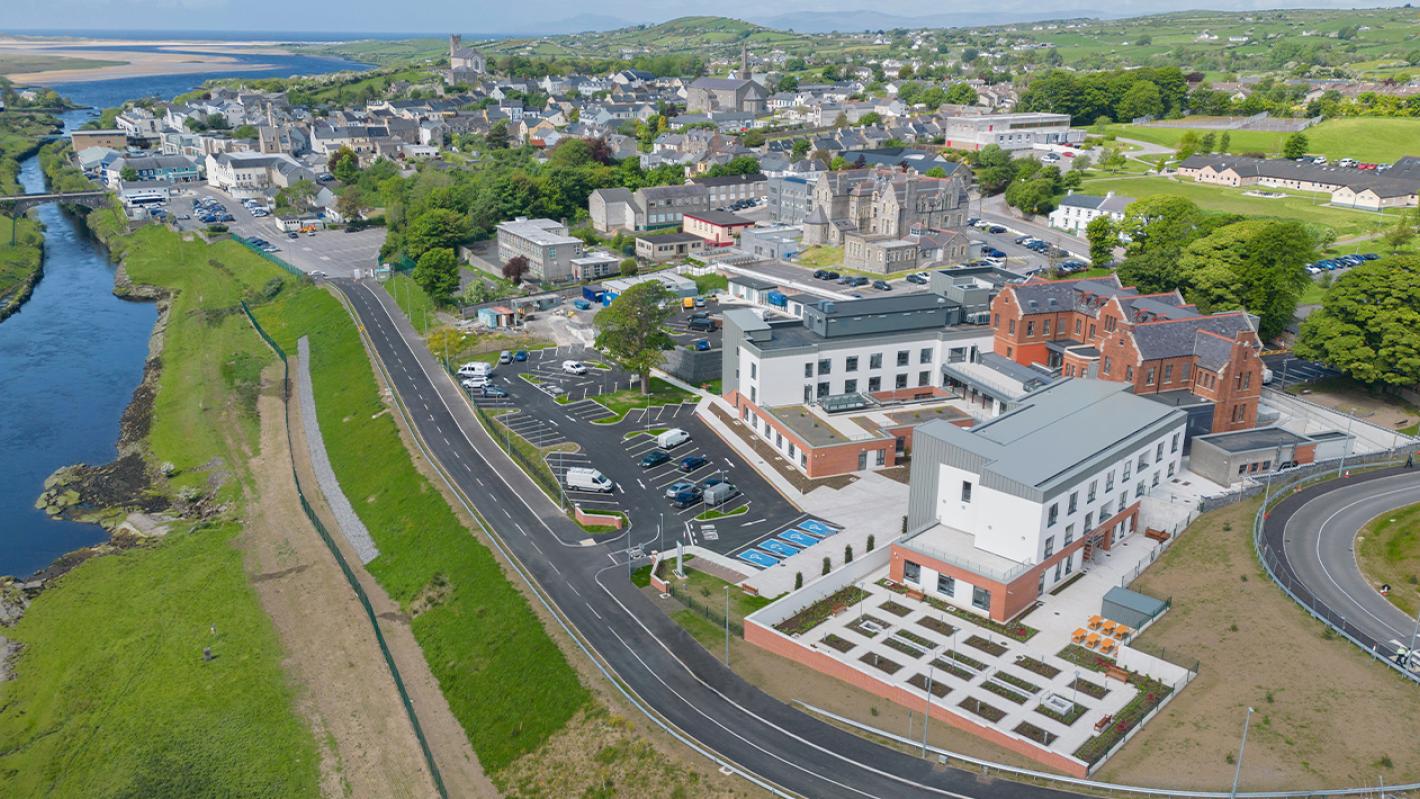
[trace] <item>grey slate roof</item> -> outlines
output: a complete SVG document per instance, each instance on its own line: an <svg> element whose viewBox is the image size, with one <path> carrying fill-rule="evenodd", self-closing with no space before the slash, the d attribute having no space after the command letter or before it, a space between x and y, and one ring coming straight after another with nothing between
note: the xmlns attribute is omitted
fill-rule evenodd
<svg viewBox="0 0 1420 799"><path fill-rule="evenodd" d="M1198 331L1195 335L1193 351L1196 356L1198 367L1209 371L1218 372L1226 365L1231 354L1232 346L1231 342L1205 331Z"/></svg>
<svg viewBox="0 0 1420 799"><path fill-rule="evenodd" d="M1195 344L1199 331L1206 330L1220 334L1231 341L1239 331L1255 331L1255 326L1247 315L1239 311L1234 311L1179 320L1146 323L1135 325L1133 332L1133 338L1142 360L1151 360L1189 355L1195 353ZM1209 350L1209 354L1216 355L1216 350Z"/></svg>

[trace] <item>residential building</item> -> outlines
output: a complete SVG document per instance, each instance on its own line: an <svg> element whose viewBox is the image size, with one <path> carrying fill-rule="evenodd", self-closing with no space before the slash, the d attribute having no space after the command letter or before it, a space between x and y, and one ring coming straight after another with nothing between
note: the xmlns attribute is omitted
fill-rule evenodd
<svg viewBox="0 0 1420 799"><path fill-rule="evenodd" d="M804 221L806 245L843 245L846 232L900 238L915 229L945 230L963 227L967 213L970 170L958 166L941 179L885 167L876 167L825 173L815 183L812 209Z"/></svg>
<svg viewBox="0 0 1420 799"><path fill-rule="evenodd" d="M632 192L622 188L597 189L589 195L589 215L595 229L601 232L612 232L618 230L640 231L649 229L679 226L685 213L708 211L711 207L708 188L692 184L640 188Z"/></svg>
<svg viewBox="0 0 1420 799"><path fill-rule="evenodd" d="M512 221L500 223L497 227L498 257L504 263L518 256L525 257L529 263L531 276L538 281L558 283L572 281L575 275L572 260L584 255L584 243L579 239L569 236L566 226L556 221L544 218L530 219L520 217Z"/></svg>
<svg viewBox="0 0 1420 799"><path fill-rule="evenodd" d="M136 106L122 110L115 118L115 126L126 134L129 138L139 140L156 139L162 128L162 120L145 108Z"/></svg>
<svg viewBox="0 0 1420 799"><path fill-rule="evenodd" d="M696 234L684 232L673 232L653 235L638 236L635 241L635 251L638 258L653 262L662 262L686 258L702 253L706 246L706 240Z"/></svg>
<svg viewBox="0 0 1420 799"><path fill-rule="evenodd" d="M264 196L269 190L287 187L301 180L314 180L316 176L310 169L288 154L236 153L220 153L206 156L207 184L238 197L253 197Z"/></svg>
<svg viewBox="0 0 1420 799"><path fill-rule="evenodd" d="M1071 130L1071 117L1066 114L1038 113L1014 113L949 117L945 119L945 147L977 151L993 144L1010 152L1031 149L1038 145L1075 145L1084 141L1084 130Z"/></svg>
<svg viewBox="0 0 1420 799"><path fill-rule="evenodd" d="M170 183L186 183L200 181L202 172L196 162L183 156L160 155L144 156L125 156L121 155L107 162L104 168L104 178L107 185L116 189L125 172L130 172L130 179L143 182L156 181Z"/></svg>
<svg viewBox="0 0 1420 799"><path fill-rule="evenodd" d="M1002 623L1024 613L1046 592L1086 566L1098 554L1137 532L1140 501L1181 470L1186 420L1184 412L1134 395L1121 384L1087 379L1064 380L1035 393L1010 412L967 429L941 421L929 422L915 429L905 536L893 543L889 578L928 595Z"/></svg>
<svg viewBox="0 0 1420 799"><path fill-rule="evenodd" d="M959 308L942 297L927 292L841 301L824 300L802 304L802 318L775 318L746 307L724 311L722 380L724 395L750 430L810 478L896 465L911 444L910 425L890 416L894 407L945 402L956 395L942 386L944 364L969 360L990 343L989 329L956 324ZM856 412L882 414L866 427L845 418ZM971 417L964 409L954 408L947 414L958 423L970 424Z"/></svg>
<svg viewBox="0 0 1420 799"><path fill-rule="evenodd" d="M1186 159L1178 166L1178 176L1202 183L1232 187L1256 185L1268 187L1330 194L1332 204L1371 210L1399 207L1415 207L1420 200L1420 157L1410 156L1401 159L1385 170L1336 166L1284 159L1263 159L1221 154L1200 154Z"/></svg>
<svg viewBox="0 0 1420 799"><path fill-rule="evenodd" d="M1202 314L1175 292L1147 295L1121 285L1116 276L1055 281L1038 278L1004 286L991 306L995 353L1025 366L1038 364L1069 377L1089 377L1130 384L1136 394L1189 411L1189 435L1252 428L1256 423L1262 385L1261 342L1254 317L1241 310Z"/></svg>
<svg viewBox="0 0 1420 799"><path fill-rule="evenodd" d="M1100 216L1106 216L1117 222L1122 222L1128 205L1135 201L1133 197L1117 196L1111 191L1104 195L1081 194L1072 192L1062 199L1059 207L1049 214L1049 223L1053 227L1067 231L1075 235L1083 235L1089 223Z"/></svg>
<svg viewBox="0 0 1420 799"><path fill-rule="evenodd" d="M801 224L808 215L813 206L814 186L816 181L801 176L776 176L768 179L766 185L766 204L771 219L780 223L795 225Z"/></svg>
<svg viewBox="0 0 1420 799"><path fill-rule="evenodd" d="M768 180L765 175L757 173L742 175L731 175L712 177L696 177L691 179L691 184L703 187L708 190L708 202L711 208L717 208L742 200L755 199L766 195Z"/></svg>
<svg viewBox="0 0 1420 799"><path fill-rule="evenodd" d="M844 251L844 266L851 269L886 274L919 269L925 266L966 259L971 241L961 229L935 230L918 225L902 236L887 234L866 234L856 231L843 231L842 236Z"/></svg>
<svg viewBox="0 0 1420 799"><path fill-rule="evenodd" d="M729 212L713 211L685 212L683 219L683 231L700 237L705 240L707 247L726 247L736 244L741 230L753 226L753 221Z"/></svg>

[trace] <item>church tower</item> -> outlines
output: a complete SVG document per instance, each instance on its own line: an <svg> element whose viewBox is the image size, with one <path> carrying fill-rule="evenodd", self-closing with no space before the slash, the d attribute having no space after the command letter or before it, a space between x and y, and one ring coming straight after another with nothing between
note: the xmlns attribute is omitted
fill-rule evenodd
<svg viewBox="0 0 1420 799"><path fill-rule="evenodd" d="M743 80L752 80L752 74L749 67L747 44L742 44L741 66L739 73L739 78Z"/></svg>

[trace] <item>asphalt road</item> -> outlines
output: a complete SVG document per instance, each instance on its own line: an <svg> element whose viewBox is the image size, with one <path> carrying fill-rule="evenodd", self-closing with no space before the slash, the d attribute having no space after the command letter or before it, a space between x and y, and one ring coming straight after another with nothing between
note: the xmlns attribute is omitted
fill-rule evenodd
<svg viewBox="0 0 1420 799"><path fill-rule="evenodd" d="M1317 362L1307 360L1284 354L1262 356L1264 363L1273 373L1273 382L1268 385L1281 390L1292 385L1314 382L1323 379L1341 376L1340 372Z"/></svg>
<svg viewBox="0 0 1420 799"><path fill-rule="evenodd" d="M1285 581L1310 606L1328 609L1331 619L1344 622L1347 630L1364 644L1386 650L1391 640L1409 646L1417 622L1388 602L1361 572L1355 556L1355 540L1359 529L1375 517L1395 509L1420 502L1420 472L1401 468L1366 474L1318 485L1288 498L1273 511L1263 530L1272 552L1282 555L1276 568Z"/></svg>
<svg viewBox="0 0 1420 799"><path fill-rule="evenodd" d="M574 638L631 690L644 709L668 722L690 744L790 793L810 797L876 797L937 796L1047 799L1071 794L1005 781L982 783L975 774L933 766L931 762L888 749L807 716L746 683L719 662L630 583L620 542L593 543L505 457L483 430L463 398L379 286L342 279L332 281L349 300L390 381L429 452L462 502L486 519L492 544L510 556L553 608L559 621L575 629Z"/></svg>

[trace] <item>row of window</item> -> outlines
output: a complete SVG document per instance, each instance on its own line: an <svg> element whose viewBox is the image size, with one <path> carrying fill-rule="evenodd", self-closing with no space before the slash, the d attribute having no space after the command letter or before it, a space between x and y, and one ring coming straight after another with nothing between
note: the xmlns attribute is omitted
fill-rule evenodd
<svg viewBox="0 0 1420 799"><path fill-rule="evenodd" d="M1041 336L1049 338L1051 334L1052 324L1052 317L1048 317L1040 321ZM1036 326L1035 320L1029 318L1026 322L1024 338L1031 338L1035 336ZM1084 327L1082 318L1077 316L1074 321L1074 333L1077 337L1082 335ZM1015 336L1017 329L1017 320L1011 319L1006 321L1008 334ZM1095 322L1090 322L1088 328L1088 337L1086 341L1093 340L1096 333L1096 326ZM999 331L1001 326L1000 312L993 315L993 327ZM1063 323L1055 329L1059 335L1065 332Z"/></svg>
<svg viewBox="0 0 1420 799"><path fill-rule="evenodd" d="M945 574L938 573L935 588L936 593L948 597L954 597L956 592L956 583L955 578ZM991 594L989 590L978 586L973 586L972 606L989 613L991 601ZM904 580L917 585L922 586L921 564L911 561L904 561Z"/></svg>
<svg viewBox="0 0 1420 799"><path fill-rule="evenodd" d="M831 395L831 386L829 381L820 381L814 386L804 385L804 403L810 403L816 398L822 398ZM924 370L917 373L917 387L932 387L932 371ZM882 390L882 377L874 376L867 379L867 393L874 393ZM895 375L894 389L903 389L908 388L910 375L906 372ZM859 382L856 378L844 380L842 393L847 394L856 393L859 389Z"/></svg>
<svg viewBox="0 0 1420 799"><path fill-rule="evenodd" d="M918 350L917 363L922 364L931 364L933 359L934 347L923 347ZM821 376L832 373L832 358L820 358L817 363L817 374ZM854 356L844 357L844 372L855 372L859 370L860 362L860 356ZM900 367L909 365L911 360L911 350L897 350L896 355L896 365ZM878 369L883 367L884 353L871 353L869 357L868 369ZM804 377L810 378L815 376L815 365L812 361L804 364Z"/></svg>
<svg viewBox="0 0 1420 799"><path fill-rule="evenodd" d="M1149 452L1145 450L1138 455L1137 461L1132 458L1124 460L1120 468L1121 480L1126 483L1131 479L1136 464L1140 475L1150 465ZM1046 527L1052 527L1058 523L1060 515L1060 502L1054 502L1047 508ZM1071 515L1077 512L1080 506L1080 490L1075 490L1068 495L1065 513ZM1085 490L1085 504L1094 504L1099 491L1100 479L1090 481ZM1103 491L1106 495L1114 490L1116 472L1111 468L1103 477ZM1175 432L1168 443L1169 454L1177 454L1181 448L1182 432ZM1154 449L1153 464L1165 461L1165 441L1158 441ZM1175 471L1175 461L1171 459L1168 465L1168 476L1172 477ZM1092 529L1091 514L1086 514L1085 530ZM1108 517L1108 502L1100 512L1100 520ZM1120 509L1127 505L1127 491L1121 495ZM1142 496L1144 482L1140 480L1136 496ZM1156 471L1152 484L1158 485L1159 477Z"/></svg>

